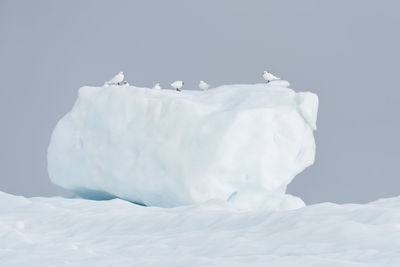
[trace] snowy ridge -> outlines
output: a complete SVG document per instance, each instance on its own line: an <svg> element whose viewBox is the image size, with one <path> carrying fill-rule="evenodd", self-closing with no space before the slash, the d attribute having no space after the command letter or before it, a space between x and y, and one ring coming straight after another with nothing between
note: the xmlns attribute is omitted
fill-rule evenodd
<svg viewBox="0 0 400 267"><path fill-rule="evenodd" d="M242 209L263 208L276 210L297 208L305 205L301 199L285 194L286 187L297 174L314 162L315 150L313 131L316 127L318 97L311 93L297 93L287 87L287 81L274 81L269 84L239 85L225 85L205 91L186 90L179 92L168 90L156 90L131 86L85 87L80 88L78 98L71 112L59 121L53 133L48 151L48 170L52 182L88 198L105 199L115 196L137 203L154 206L171 207L202 202L212 199L227 200L235 206Z"/></svg>
<svg viewBox="0 0 400 267"><path fill-rule="evenodd" d="M234 210L223 201L210 201L200 204L168 209L153 207L143 207L118 199L106 201L94 201L79 199L47 198L28 198L13 196L0 192L0 257L2 266L202 266L380 266L400 266L400 260L400 197L387 199L363 205L353 204L339 205L328 203L312 205L296 210L275 212L257 211L239 212Z"/></svg>

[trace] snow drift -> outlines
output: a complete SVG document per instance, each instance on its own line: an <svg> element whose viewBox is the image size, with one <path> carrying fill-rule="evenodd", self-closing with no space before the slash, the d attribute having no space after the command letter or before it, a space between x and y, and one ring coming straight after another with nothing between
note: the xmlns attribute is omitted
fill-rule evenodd
<svg viewBox="0 0 400 267"><path fill-rule="evenodd" d="M250 208L289 209L303 206L301 199L285 194L286 187L296 175L314 162L315 148L313 132L316 128L318 97L310 92L296 93L281 83L246 85L225 85L204 92L188 90L181 92L169 90L156 90L131 86L89 87L80 88L78 98L72 110L59 121L52 135L48 151L48 169L51 181L86 198L102 199L116 197L151 206L170 207L201 202L215 198L228 201L240 208Z"/></svg>
<svg viewBox="0 0 400 267"><path fill-rule="evenodd" d="M156 207L143 207L118 199L106 201L93 201L81 199L47 198L26 198L14 196L0 192L0 252L1 266L11 267L24 266L146 266L172 266L176 267L199 266L252 266L315 266L344 266L355 267L400 266L400 197L393 198L362 205L354 204L338 205L330 203L311 205L297 210L272 212L264 211L238 211L221 201L212 200L204 203L167 209Z"/></svg>

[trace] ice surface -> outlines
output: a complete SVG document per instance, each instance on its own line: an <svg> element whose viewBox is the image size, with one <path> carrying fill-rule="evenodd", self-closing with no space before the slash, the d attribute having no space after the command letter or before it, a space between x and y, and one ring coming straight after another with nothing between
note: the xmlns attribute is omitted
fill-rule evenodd
<svg viewBox="0 0 400 267"><path fill-rule="evenodd" d="M288 81L284 80L274 80L270 81L267 85L268 86L273 86L288 87L290 86L290 83Z"/></svg>
<svg viewBox="0 0 400 267"><path fill-rule="evenodd" d="M308 92L298 93L286 87L288 83L284 81L275 81L268 84L242 85L225 85L205 91L192 91L154 90L132 86L80 87L78 98L72 110L59 121L52 135L48 151L48 170L52 182L88 198L108 199L114 196L134 202L152 206L171 207L202 202L212 199L227 200L238 208L294 209L304 205L301 199L285 194L286 187L298 173L313 163L315 152L313 131L316 127L318 100L316 95Z"/></svg>
<svg viewBox="0 0 400 267"><path fill-rule="evenodd" d="M400 198L387 199L363 205L350 204L342 205L327 203L312 205L295 210L274 212L258 211L234 211L225 202L216 200L194 205L168 209L156 207L143 207L118 199L106 201L94 201L79 199L47 198L26 198L0 193L0 265L9 267L24 266L163 266L219 266L341 266L400 266Z"/></svg>

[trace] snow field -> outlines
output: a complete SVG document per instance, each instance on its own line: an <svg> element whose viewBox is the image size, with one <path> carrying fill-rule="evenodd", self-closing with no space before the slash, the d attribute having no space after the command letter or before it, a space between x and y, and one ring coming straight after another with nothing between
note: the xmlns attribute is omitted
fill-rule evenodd
<svg viewBox="0 0 400 267"><path fill-rule="evenodd" d="M224 201L214 200L199 204L174 208L144 207L118 199L106 201L95 201L80 199L48 198L26 198L0 193L0 257L2 266L195 266L400 266L400 198L386 199L363 205L350 204L342 205L323 203L289 211L270 212L266 211L238 211Z"/></svg>

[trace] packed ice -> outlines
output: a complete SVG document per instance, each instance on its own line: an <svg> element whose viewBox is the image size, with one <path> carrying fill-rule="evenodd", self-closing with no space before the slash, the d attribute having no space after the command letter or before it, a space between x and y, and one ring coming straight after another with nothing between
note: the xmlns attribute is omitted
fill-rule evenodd
<svg viewBox="0 0 400 267"><path fill-rule="evenodd" d="M78 98L71 111L59 121L52 135L48 151L48 172L53 182L84 197L96 199L104 199L116 197L149 206L172 207L202 202L212 199L224 200L241 209L265 208L274 210L298 208L305 205L298 197L285 194L287 186L298 173L314 162L315 148L313 132L316 128L318 99L315 94L308 92L297 93L285 86L284 81L274 81L281 84L225 85L205 91L187 90L180 92L172 90L156 90L132 86L80 87Z"/></svg>

